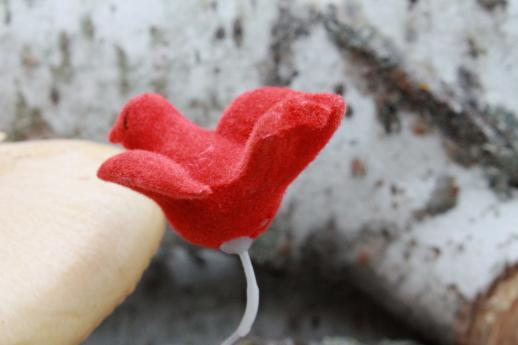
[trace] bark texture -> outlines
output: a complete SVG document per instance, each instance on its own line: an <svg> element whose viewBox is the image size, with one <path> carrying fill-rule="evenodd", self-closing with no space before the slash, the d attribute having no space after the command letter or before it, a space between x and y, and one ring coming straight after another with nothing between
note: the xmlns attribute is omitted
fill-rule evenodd
<svg viewBox="0 0 518 345"><path fill-rule="evenodd" d="M195 1L175 2L156 0L141 5L114 0L100 2L2 1L0 7L0 48L3 52L0 77L0 127L11 140L55 135L102 139L123 102L135 93L152 90L163 94L195 122L211 127L226 103L243 90L263 84L283 85L307 91L332 91L344 95L350 106L349 115L328 147L291 188L273 228L256 244L254 258L261 266L296 272L317 272L342 283L350 282L361 288L435 342L472 345L516 344L517 319L518 211L518 100L515 96L518 83L518 21L518 1L422 1L394 0L389 5L379 1Z"/></svg>
<svg viewBox="0 0 518 345"><path fill-rule="evenodd" d="M297 345L301 343L296 340L289 339L278 341L270 341L258 339L249 339L238 343L237 345ZM336 338L326 338L320 341L314 341L307 344L309 345L362 345L361 343L353 339L334 337ZM416 345L415 343L408 341L397 341L384 340L375 344L378 345Z"/></svg>

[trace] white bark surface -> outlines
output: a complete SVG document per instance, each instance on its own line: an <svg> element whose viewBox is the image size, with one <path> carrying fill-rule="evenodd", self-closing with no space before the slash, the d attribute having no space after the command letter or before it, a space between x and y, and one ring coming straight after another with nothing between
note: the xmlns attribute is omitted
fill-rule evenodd
<svg viewBox="0 0 518 345"><path fill-rule="evenodd" d="M311 257L314 265L323 265L370 292L386 306L420 328L428 336L446 343L459 342L470 332L469 325L484 297L518 262L517 186L518 98L514 97L518 86L518 1L449 0L419 1L313 1L174 1L155 0L141 3L118 0L82 2L81 1L4 1L0 8L0 51L4 52L0 66L0 127L13 139L44 136L78 136L102 140L122 104L131 96L150 89L163 94L191 119L205 126L213 125L224 106L241 91L263 84L277 84L310 91L342 92L352 111L324 152L290 188L274 228L256 245L255 259L284 268ZM518 294L510 291L501 308L508 311Z"/></svg>

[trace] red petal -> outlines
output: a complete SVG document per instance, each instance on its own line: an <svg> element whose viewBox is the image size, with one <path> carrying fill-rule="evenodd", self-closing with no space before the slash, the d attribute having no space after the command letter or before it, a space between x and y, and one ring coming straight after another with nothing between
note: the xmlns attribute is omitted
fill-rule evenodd
<svg viewBox="0 0 518 345"><path fill-rule="evenodd" d="M109 159L103 163L98 172L98 178L123 185L141 192L150 192L155 193L175 199L195 199L204 197L211 193L210 187L192 179L185 169L172 160L159 154L147 151L137 150L130 150L117 155Z"/></svg>
<svg viewBox="0 0 518 345"><path fill-rule="evenodd" d="M246 145L242 166L244 183L259 183L263 186L270 184L284 187L300 173L315 157L328 141L338 126L345 111L345 105L341 97L330 94L295 94L288 97L265 114L257 123Z"/></svg>
<svg viewBox="0 0 518 345"><path fill-rule="evenodd" d="M225 137L239 143L245 143L249 136L257 120L274 105L295 91L286 88L272 87L263 87L244 93L231 102L229 106L225 109L222 116L217 125L216 132Z"/></svg>

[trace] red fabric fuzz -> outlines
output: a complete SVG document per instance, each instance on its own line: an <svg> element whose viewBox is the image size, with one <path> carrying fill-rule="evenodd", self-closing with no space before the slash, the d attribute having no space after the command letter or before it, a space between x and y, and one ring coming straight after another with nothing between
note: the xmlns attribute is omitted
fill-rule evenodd
<svg viewBox="0 0 518 345"><path fill-rule="evenodd" d="M155 94L143 94L132 99L123 109L109 135L111 143L120 143L129 150L104 161L97 174L101 179L120 184L147 195L159 204L174 228L185 240L205 247L218 248L225 242L243 236L255 238L267 229L278 209L287 186L309 164L328 141L339 125L345 111L345 104L341 97L333 94L313 94L294 91L286 88L264 87L243 94L233 101L224 112L215 130L201 128L186 119L164 98Z"/></svg>

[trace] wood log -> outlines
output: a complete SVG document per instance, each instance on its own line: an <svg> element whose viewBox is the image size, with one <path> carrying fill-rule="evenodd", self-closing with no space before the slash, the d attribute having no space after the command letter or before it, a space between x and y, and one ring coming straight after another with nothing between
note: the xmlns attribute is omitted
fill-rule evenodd
<svg viewBox="0 0 518 345"><path fill-rule="evenodd" d="M335 337L330 337L322 339L321 341L314 341L309 344L311 345L361 345L364 344L354 339L349 338ZM270 341L263 339L249 339L240 342L235 345L297 345L298 341L294 339L287 339L275 341ZM374 345L415 345L417 344L410 341L381 340Z"/></svg>
<svg viewBox="0 0 518 345"><path fill-rule="evenodd" d="M93 5L74 0L64 5L54 0L36 2L6 2L0 9L1 51L10 52L0 66L1 108L0 126L13 139L48 136L75 136L102 139L116 114L129 95L150 90L164 94L196 123L213 126L223 106L242 90L262 84L282 85L309 91L333 91L343 94L352 109L339 132L313 166L291 188L274 228L256 244L255 260L282 268L309 264L366 290L389 309L418 328L427 337L444 344L503 345L516 344L516 268L518 264L516 226L518 171L518 101L516 94L518 46L508 43L517 40L516 1L395 1L389 6L379 2L341 1L206 1L172 2L159 0L139 5L113 0ZM63 17L57 6L68 14Z"/></svg>

